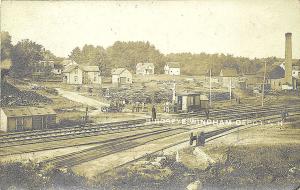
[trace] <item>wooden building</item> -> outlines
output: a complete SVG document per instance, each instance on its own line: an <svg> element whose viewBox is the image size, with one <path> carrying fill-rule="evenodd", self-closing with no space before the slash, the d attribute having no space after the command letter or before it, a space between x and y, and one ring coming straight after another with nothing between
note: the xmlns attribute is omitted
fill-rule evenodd
<svg viewBox="0 0 300 190"><path fill-rule="evenodd" d="M168 62L164 67L164 73L168 75L180 75L180 64L177 62Z"/></svg>
<svg viewBox="0 0 300 190"><path fill-rule="evenodd" d="M63 81L68 84L101 84L102 81L101 78L100 70L98 66L83 66L76 64L72 64L68 66L63 70Z"/></svg>
<svg viewBox="0 0 300 190"><path fill-rule="evenodd" d="M198 92L182 92L184 93L180 93L176 94L175 102L176 102L178 112L188 112L199 111L203 109L208 109L209 107L209 100L206 95L203 95Z"/></svg>
<svg viewBox="0 0 300 190"><path fill-rule="evenodd" d="M231 86L231 88L237 88L239 84L239 76L237 70L233 68L225 68L220 71L220 74L219 83L223 85L222 86L226 88L230 88L230 84Z"/></svg>
<svg viewBox="0 0 300 190"><path fill-rule="evenodd" d="M1 123L0 130L6 132L10 132L28 130L36 130L43 129L52 128L56 126L56 113L53 109L44 107L4 107L0 109L1 119Z"/></svg>
<svg viewBox="0 0 300 190"><path fill-rule="evenodd" d="M153 63L137 63L136 68L136 74L141 75L153 75L154 73L154 68L155 68Z"/></svg>
<svg viewBox="0 0 300 190"><path fill-rule="evenodd" d="M132 82L132 74L125 68L116 68L118 69L113 69L112 72L112 82L113 86L117 86L127 84L131 84Z"/></svg>

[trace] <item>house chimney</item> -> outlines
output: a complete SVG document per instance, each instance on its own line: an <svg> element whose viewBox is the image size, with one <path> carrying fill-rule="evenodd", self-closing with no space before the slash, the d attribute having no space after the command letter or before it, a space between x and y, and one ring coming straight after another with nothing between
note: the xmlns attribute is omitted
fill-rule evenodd
<svg viewBox="0 0 300 190"><path fill-rule="evenodd" d="M286 82L290 85L292 85L292 33L286 33L285 36L285 82Z"/></svg>

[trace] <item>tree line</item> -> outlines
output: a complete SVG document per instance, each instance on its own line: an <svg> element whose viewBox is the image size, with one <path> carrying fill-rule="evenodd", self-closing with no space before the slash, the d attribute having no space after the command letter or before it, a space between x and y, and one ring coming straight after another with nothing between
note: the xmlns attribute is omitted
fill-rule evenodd
<svg viewBox="0 0 300 190"><path fill-rule="evenodd" d="M265 61L270 65L283 60L275 57L271 57L262 59L251 59L244 57L238 57L228 54L213 54L201 53L197 54L187 53L179 53L163 54L152 44L150 42L136 41L122 42L124 41L116 41L115 43L107 48L87 44L82 47L75 47L69 54L68 59L72 59L79 64L86 65L94 65L99 66L104 75L109 75L111 68L124 67L135 73L135 65L140 62L152 62L155 66L155 74L163 73L163 69L166 62L179 62L181 67L182 74L191 75L202 75L207 73L211 69L215 75L223 68L235 68L241 73L255 73L261 69ZM1 60L11 59L12 64L11 71L12 74L18 76L25 76L31 74L30 65L33 63L46 59L51 59L59 62L63 60L63 58L56 57L55 55L41 45L27 39L19 41L16 45L12 45L11 41L11 37L8 32L1 32Z"/></svg>

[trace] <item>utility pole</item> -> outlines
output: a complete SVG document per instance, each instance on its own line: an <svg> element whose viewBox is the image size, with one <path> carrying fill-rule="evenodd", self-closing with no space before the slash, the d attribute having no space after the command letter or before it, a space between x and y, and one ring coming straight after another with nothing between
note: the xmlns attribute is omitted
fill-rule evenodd
<svg viewBox="0 0 300 190"><path fill-rule="evenodd" d="M85 118L85 125L88 121L88 106L86 107Z"/></svg>
<svg viewBox="0 0 300 190"><path fill-rule="evenodd" d="M211 100L212 102L211 97L211 68L209 72L209 78L210 76L209 81L209 104L211 108L211 102L212 104Z"/></svg>
<svg viewBox="0 0 300 190"><path fill-rule="evenodd" d="M261 101L262 108L264 105L264 95L265 85L266 71L266 61L264 64L264 76L263 80L262 93L262 101L261 99L262 103Z"/></svg>
<svg viewBox="0 0 300 190"><path fill-rule="evenodd" d="M230 77L229 89L230 97L230 101L232 98L232 88L231 90L232 86L232 78Z"/></svg>
<svg viewBox="0 0 300 190"><path fill-rule="evenodd" d="M172 101L174 105L176 101L176 84L175 77L174 75L173 82L172 95Z"/></svg>

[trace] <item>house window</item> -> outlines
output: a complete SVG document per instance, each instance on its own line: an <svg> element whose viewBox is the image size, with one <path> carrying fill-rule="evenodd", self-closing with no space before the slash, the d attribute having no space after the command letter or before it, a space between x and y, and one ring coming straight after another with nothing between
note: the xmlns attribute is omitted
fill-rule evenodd
<svg viewBox="0 0 300 190"><path fill-rule="evenodd" d="M78 80L78 76L75 76L74 79L75 82L79 81Z"/></svg>
<svg viewBox="0 0 300 190"><path fill-rule="evenodd" d="M95 75L94 77L94 81L97 81L97 77Z"/></svg>
<svg viewBox="0 0 300 190"><path fill-rule="evenodd" d="M279 86L281 86L281 82L279 82Z"/></svg>

